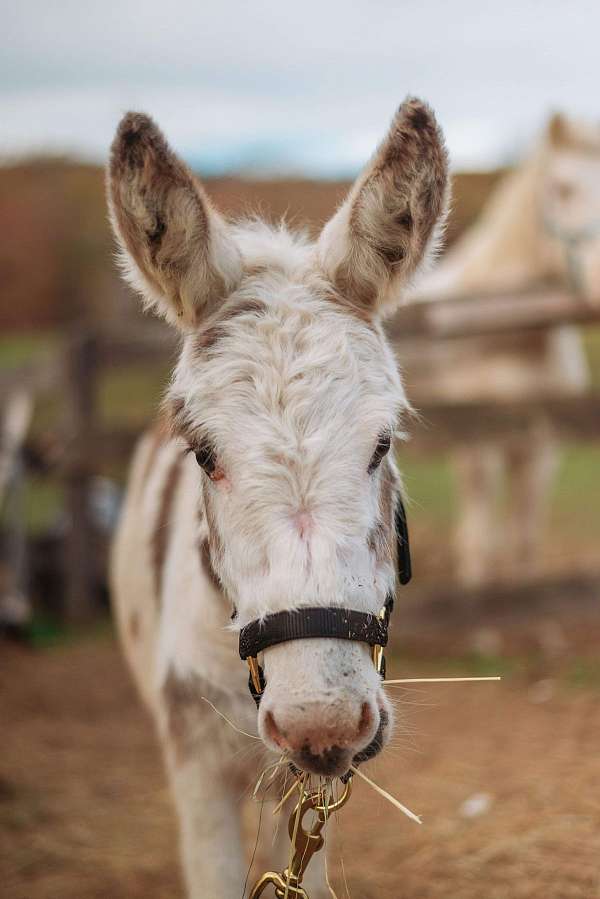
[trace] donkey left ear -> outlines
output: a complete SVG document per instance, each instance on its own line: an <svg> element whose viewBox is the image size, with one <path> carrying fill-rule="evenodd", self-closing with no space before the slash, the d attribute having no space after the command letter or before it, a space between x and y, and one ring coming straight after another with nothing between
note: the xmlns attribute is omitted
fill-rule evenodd
<svg viewBox="0 0 600 899"><path fill-rule="evenodd" d="M409 98L401 105L394 118L388 134L363 173L358 178L344 203L323 230L318 245L319 263L341 299L369 314L385 314L398 306L400 289L435 246L444 224L449 201L448 158L442 133L430 108L417 99Z"/></svg>
<svg viewBox="0 0 600 899"><path fill-rule="evenodd" d="M107 191L112 224L121 248L125 278L142 294L146 305L183 330L193 327L237 286L241 276L241 258L227 225L211 204L198 180L170 148L161 131L149 117L141 113L129 112L122 119L113 142L107 176Z"/></svg>

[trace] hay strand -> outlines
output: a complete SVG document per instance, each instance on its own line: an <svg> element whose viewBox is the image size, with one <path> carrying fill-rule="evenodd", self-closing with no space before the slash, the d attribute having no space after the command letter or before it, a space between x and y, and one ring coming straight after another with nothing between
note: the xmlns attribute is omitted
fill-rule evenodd
<svg viewBox="0 0 600 899"><path fill-rule="evenodd" d="M285 794L284 794L279 802L273 810L272 814L275 815L280 811L295 790L300 789L301 791L301 781L297 779L295 781Z"/></svg>
<svg viewBox="0 0 600 899"><path fill-rule="evenodd" d="M387 680L383 681L383 686L403 685L417 683L446 683L469 682L487 682L494 681L496 682L502 680L501 676L487 676L483 677L447 677L425 678L410 678Z"/></svg>
<svg viewBox="0 0 600 899"><path fill-rule="evenodd" d="M230 727L238 733L252 739L260 742L260 737L249 733L243 730L236 725L209 700L203 696L200 698L207 703Z"/></svg>
<svg viewBox="0 0 600 899"><path fill-rule="evenodd" d="M370 786L380 795L388 801L410 819L419 824L423 824L421 818L401 803L394 797L382 788L376 784L359 769L352 765L350 769L352 772L363 780Z"/></svg>

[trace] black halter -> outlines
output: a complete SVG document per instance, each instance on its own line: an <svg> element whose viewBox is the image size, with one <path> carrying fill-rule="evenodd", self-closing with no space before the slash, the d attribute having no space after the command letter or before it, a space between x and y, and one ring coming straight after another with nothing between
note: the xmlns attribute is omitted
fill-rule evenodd
<svg viewBox="0 0 600 899"><path fill-rule="evenodd" d="M250 691L258 707L266 683L263 671L257 660L258 654L269 647L293 640L308 638L334 638L367 643L372 649L372 658L379 674L385 679L385 658L382 650L388 643L388 628L395 597L390 592L379 615L335 607L305 607L295 610L275 613L262 620L254 620L241 629L239 637L239 650L241 659L247 661L250 669L249 684ZM395 524L397 551L398 579L403 586L410 581L412 574L408 531L405 509L400 498L395 510Z"/></svg>

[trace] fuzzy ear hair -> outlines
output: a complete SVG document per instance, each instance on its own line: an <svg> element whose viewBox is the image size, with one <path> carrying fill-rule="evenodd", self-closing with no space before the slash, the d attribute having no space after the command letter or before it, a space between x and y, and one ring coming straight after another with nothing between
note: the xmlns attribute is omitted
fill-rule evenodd
<svg viewBox="0 0 600 899"><path fill-rule="evenodd" d="M236 287L241 277L241 258L224 221L212 207L201 185L181 160L173 153L163 135L150 117L140 113L128 112L121 121L112 145L107 175L107 190L111 221L121 248L124 276L142 295L146 304L179 328L190 328Z"/></svg>
<svg viewBox="0 0 600 899"><path fill-rule="evenodd" d="M417 99L409 98L399 108L385 139L335 215L324 228L318 243L319 262L341 299L369 314L390 312L400 303L399 291L435 246L444 224L449 202L448 158L442 133L430 108Z"/></svg>

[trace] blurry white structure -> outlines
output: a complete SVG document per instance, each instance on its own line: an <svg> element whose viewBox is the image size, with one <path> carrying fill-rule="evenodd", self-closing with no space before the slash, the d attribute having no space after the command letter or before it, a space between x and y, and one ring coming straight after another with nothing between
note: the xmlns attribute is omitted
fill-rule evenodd
<svg viewBox="0 0 600 899"><path fill-rule="evenodd" d="M3 582L0 591L0 626L21 627L30 619L31 609L26 593L25 582L26 534L23 503L24 475L22 451L32 418L34 402L31 392L18 388L10 396L6 403L2 420L0 439L0 506L5 524L5 538L3 550Z"/></svg>
<svg viewBox="0 0 600 899"><path fill-rule="evenodd" d="M534 153L502 181L492 195L477 223L460 238L438 266L415 286L414 299L440 299L497 292L521 291L545 281L560 281L573 291L573 304L600 303L600 127L579 125L556 114L550 121ZM454 456L461 507L456 540L458 574L466 584L475 585L507 575L517 578L533 574L537 566L549 490L557 468L558 448L542 415L537 422L517 439L457 449ZM561 325L547 329L452 340L434 344L426 340L402 342L400 355L407 377L409 394L418 406L420 400L457 402L480 401L487 403L577 395L588 387L588 370L580 335L573 326ZM500 474L505 473L510 494L503 522L497 521Z"/></svg>

